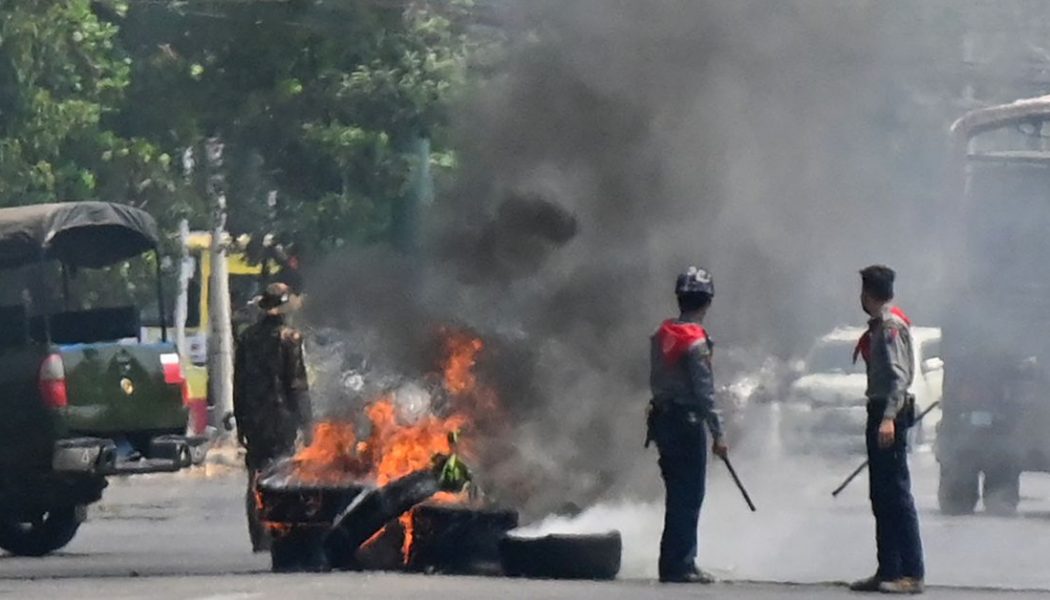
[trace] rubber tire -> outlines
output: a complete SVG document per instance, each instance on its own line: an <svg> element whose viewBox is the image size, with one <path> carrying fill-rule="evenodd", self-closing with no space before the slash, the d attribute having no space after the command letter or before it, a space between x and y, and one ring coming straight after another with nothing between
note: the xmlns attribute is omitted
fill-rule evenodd
<svg viewBox="0 0 1050 600"><path fill-rule="evenodd" d="M0 517L0 547L13 555L39 557L55 551L67 545L74 537L82 521L78 508L74 506L67 506L52 509L43 513L41 522L36 524L26 523L7 517Z"/></svg>
<svg viewBox="0 0 1050 600"><path fill-rule="evenodd" d="M528 538L511 535L505 536L500 543L501 566L506 576L551 579L574 579L607 580L615 579L621 567L622 539L618 530L609 533L580 535L558 534L535 538Z"/></svg>
<svg viewBox="0 0 1050 600"><path fill-rule="evenodd" d="M502 539L519 525L519 516L517 511L493 507L485 508L440 504L421 504L412 511L413 539L407 565L412 570L430 573L437 572L449 574L485 574L498 573L500 569L500 559L499 546Z"/></svg>
<svg viewBox="0 0 1050 600"><path fill-rule="evenodd" d="M983 500L985 509L988 513L999 516L1012 516L1016 514L1020 498L1019 490L1020 482L1020 473L1013 469L1006 467L985 470L983 489Z"/></svg>
<svg viewBox="0 0 1050 600"><path fill-rule="evenodd" d="M940 468L938 495L939 506L942 513L949 515L968 515L974 513L979 497L979 472L975 469L957 466L951 466L941 463Z"/></svg>

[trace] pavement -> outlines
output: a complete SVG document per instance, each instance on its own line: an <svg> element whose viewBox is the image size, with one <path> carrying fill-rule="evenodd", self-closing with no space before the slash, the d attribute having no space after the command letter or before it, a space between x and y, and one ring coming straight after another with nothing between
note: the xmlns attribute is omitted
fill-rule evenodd
<svg viewBox="0 0 1050 600"><path fill-rule="evenodd" d="M833 462L797 457L773 457L765 450L737 456L736 466L758 504L759 512L750 514L723 468L712 462L709 478L709 493L701 524L701 563L724 581L712 586L663 586L653 581L662 513L660 503L627 499L660 496L654 455L639 455L639 476L632 484L634 494L593 507L573 519L553 519L532 524L534 531L601 531L615 527L625 538L621 578L613 582L569 582L373 573L277 575L269 573L269 556L249 552L243 512L245 476L239 468L210 465L181 473L114 478L101 503L93 506L76 539L58 554L38 559L0 556L0 598L132 598L206 600L287 598L406 598L434 594L462 599L626 598L854 598L841 583L872 573L874 566L873 524L867 502L867 483L863 477L836 500L829 493L855 465L854 456ZM918 453L912 458L914 487L921 514L931 598L1050 598L1050 476L1027 474L1023 477L1020 515L1010 518L986 516L946 517L936 511L936 464L930 454Z"/></svg>
<svg viewBox="0 0 1050 600"><path fill-rule="evenodd" d="M761 584L719 584L708 586L665 586L645 581L588 582L529 581L505 579L388 574L260 575L140 578L131 580L111 579L81 579L22 582L0 582L0 597L34 599L75 598L116 600L146 598L153 600L253 600L308 598L312 600L339 599L370 600L387 600L405 598L454 598L458 600L549 600L573 598L600 598L604 600L671 600L681 598L725 598L745 600L762 600L780 598L829 600L873 596L853 594L841 587ZM1036 591L1007 592L977 589L937 589L928 590L924 597L933 599L972 600L1000 597L1019 600L1049 598L1050 594Z"/></svg>

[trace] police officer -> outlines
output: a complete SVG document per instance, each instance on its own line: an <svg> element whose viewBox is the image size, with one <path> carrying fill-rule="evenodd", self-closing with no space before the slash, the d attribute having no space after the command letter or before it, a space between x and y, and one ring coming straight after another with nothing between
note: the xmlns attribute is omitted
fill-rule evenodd
<svg viewBox="0 0 1050 600"><path fill-rule="evenodd" d="M852 583L853 591L876 591L886 593L916 594L923 592L924 564L917 514L910 488L906 435L915 418L914 400L908 392L914 376L914 358L909 319L902 310L893 305L895 272L887 266L875 265L861 270L862 286L861 301L863 309L870 317L867 330L859 342L855 353L863 356L867 366L867 411L866 444L869 463L870 498L875 519L878 569L872 577Z"/></svg>
<svg viewBox="0 0 1050 600"><path fill-rule="evenodd" d="M713 344L701 324L714 296L713 280L707 271L692 266L677 278L675 290L680 311L680 317L665 321L651 339L651 367L650 384L653 398L650 404L647 443L655 440L659 453L659 463L666 490L665 523L660 547L659 570L660 581L670 583L711 583L714 579L696 566L698 518L705 491L707 453L705 424L713 439L712 452L724 458L727 453L721 417L715 406L711 361Z"/></svg>
<svg viewBox="0 0 1050 600"><path fill-rule="evenodd" d="M268 550L269 538L259 520L255 489L257 475L275 459L289 455L294 451L297 434L301 433L308 442L310 432L311 408L300 332L285 323L284 312L290 300L290 290L284 283L269 284L258 300L258 307L263 311L258 321L246 329L239 338L235 357L234 380L234 408L239 440L246 449L246 463L250 479L246 503L250 537L254 551Z"/></svg>

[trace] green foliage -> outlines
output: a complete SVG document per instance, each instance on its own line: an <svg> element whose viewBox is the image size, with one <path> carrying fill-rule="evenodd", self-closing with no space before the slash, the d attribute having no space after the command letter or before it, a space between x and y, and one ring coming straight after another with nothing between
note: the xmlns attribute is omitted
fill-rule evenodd
<svg viewBox="0 0 1050 600"><path fill-rule="evenodd" d="M144 174L160 166L153 146L145 141L116 136L105 127L105 120L120 110L131 72L130 59L117 45L117 27L98 19L89 0L67 0L55 2L24 2L17 0L1 0L0 5L0 185L0 205L10 205L62 200L94 199L113 189L100 186L99 182L120 176L131 186L141 183ZM128 10L124 1L112 0L100 4L119 14Z"/></svg>
<svg viewBox="0 0 1050 600"><path fill-rule="evenodd" d="M92 199L127 202L148 209L169 232L180 218L189 218L194 228L206 228L212 215L204 184L203 142L215 134L225 142L225 162L231 229L236 232L289 231L318 250L389 239L401 206L411 195L418 139L431 139L431 165L438 171L451 169L456 162L444 132L448 105L464 87L467 60L477 45L467 29L472 2L465 0L394 3L341 0L271 2L79 0L43 2L0 0L0 205ZM277 206L265 201L276 190Z"/></svg>
<svg viewBox="0 0 1050 600"><path fill-rule="evenodd" d="M397 4L334 0L272 2L79 0L28 1L0 0L0 206L96 199L129 203L146 209L158 219L162 231L174 232L179 219L188 218L194 229L211 225L211 202L205 193L204 142L213 135L223 140L230 229L235 233L283 232L296 238L307 253L327 251L341 246L390 240L414 192L420 138L429 139L431 169L441 175L454 169L456 160L445 131L449 103L465 88L467 60L479 47L467 30L472 2L457 0ZM70 276L71 308L136 304L144 308L155 305L155 258L151 255L99 270L83 270ZM40 297L61 304L61 276L48 266L47 277L29 277ZM164 269L169 301L175 278L174 269ZM276 192L277 205L266 202Z"/></svg>
<svg viewBox="0 0 1050 600"><path fill-rule="evenodd" d="M293 234L315 250L324 251L347 244L388 240L397 218L396 207L410 195L417 140L422 136L432 140L432 163L438 170L454 164L444 131L448 106L465 80L465 63L475 44L460 23L470 2L408 3L392 8L376 3L341 0L323 2L263 2L151 3L133 6L121 31L122 43L134 59L129 99L123 114L127 136L147 138L174 157L187 148L199 148L206 137L217 134L224 142L231 230L239 233L277 230ZM182 200L164 203L173 212L190 216L197 228L207 223L208 213L200 175L201 153L197 151L194 176L181 180ZM276 190L278 205L270 208L265 199Z"/></svg>

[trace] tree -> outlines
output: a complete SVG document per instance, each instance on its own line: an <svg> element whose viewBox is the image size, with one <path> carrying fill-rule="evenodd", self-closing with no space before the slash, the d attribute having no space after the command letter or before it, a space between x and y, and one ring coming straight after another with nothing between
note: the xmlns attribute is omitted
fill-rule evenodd
<svg viewBox="0 0 1050 600"><path fill-rule="evenodd" d="M321 252L350 243L380 242L390 238L398 208L408 197L420 137L431 140L430 163L442 169L455 163L444 130L447 106L465 80L464 65L473 43L461 18L470 10L470 2L364 3L347 0L328 2L244 2L144 3L133 7L121 23L121 39L133 59L131 84L118 129L125 138L146 138L172 155L198 156L202 138L219 134L225 143L232 231L259 232L276 228L296 234ZM202 227L203 212L186 193L171 205ZM181 188L200 186L191 176L179 184Z"/></svg>
<svg viewBox="0 0 1050 600"><path fill-rule="evenodd" d="M116 44L117 27L98 19L89 0L66 0L59 2L21 2L17 0L2 0L0 22L0 203L6 205L65 200L95 199L114 191L113 186L100 186L100 181L122 181L124 187L141 189L158 180L154 174L167 169L169 159L144 140L119 136L105 126L107 118L119 110L131 76L130 59ZM109 0L101 4L119 15L128 9L122 0ZM124 200L122 194L107 199Z"/></svg>

